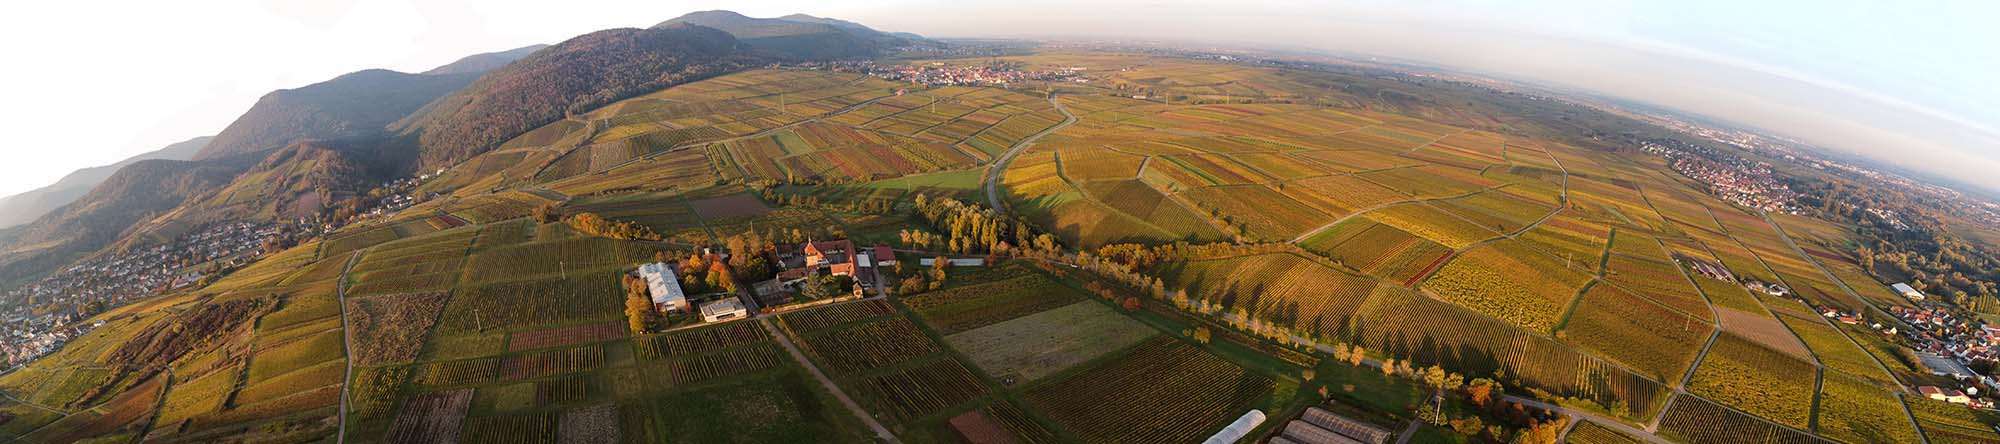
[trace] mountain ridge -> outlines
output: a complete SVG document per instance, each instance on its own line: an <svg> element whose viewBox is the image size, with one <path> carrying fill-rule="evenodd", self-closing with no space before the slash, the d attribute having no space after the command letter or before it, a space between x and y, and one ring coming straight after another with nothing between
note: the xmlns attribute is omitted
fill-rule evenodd
<svg viewBox="0 0 2000 444"><path fill-rule="evenodd" d="M141 161L157 159L176 160L189 160L212 140L214 136L200 136L172 144L109 164L78 169L71 172L49 185L0 198L0 228L12 227L28 223L53 210L76 200L124 167Z"/></svg>
<svg viewBox="0 0 2000 444"><path fill-rule="evenodd" d="M488 71L503 67L548 45L532 45L510 50L470 55L421 73L414 74L384 69L369 69L352 72L309 85L270 92L215 136L215 140L198 155L197 159L278 148L306 139L325 140L385 134L387 126L419 110L429 102L466 86Z"/></svg>

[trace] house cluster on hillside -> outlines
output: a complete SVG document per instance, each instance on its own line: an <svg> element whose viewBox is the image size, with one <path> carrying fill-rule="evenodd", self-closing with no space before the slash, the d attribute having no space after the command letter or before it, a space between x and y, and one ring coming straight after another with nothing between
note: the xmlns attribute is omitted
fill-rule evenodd
<svg viewBox="0 0 2000 444"><path fill-rule="evenodd" d="M42 279L16 289L8 294L8 302L0 315L8 319L7 325L0 327L0 350L6 350L10 356L37 349L43 344L60 343L58 328L93 314L79 311L86 305L106 309L165 292L197 285L208 277L249 264L270 251L264 251L274 240L295 238L305 235L297 224L262 224L239 222L211 226L166 244L88 258Z"/></svg>
<svg viewBox="0 0 2000 444"><path fill-rule="evenodd" d="M10 291L0 306L0 317L10 320L0 328L0 350L13 360L19 354L21 362L41 355L25 351L44 349L44 344L58 344L76 329L70 324L95 314L78 311L89 304L105 310L164 292L200 286L204 281L253 263L279 246L290 245L337 230L349 221L324 221L313 218L301 218L273 223L236 222L211 225L163 244L91 256L42 279ZM411 193L424 182L442 172L388 181L381 186L384 197L357 210L363 215L387 215L421 201Z"/></svg>

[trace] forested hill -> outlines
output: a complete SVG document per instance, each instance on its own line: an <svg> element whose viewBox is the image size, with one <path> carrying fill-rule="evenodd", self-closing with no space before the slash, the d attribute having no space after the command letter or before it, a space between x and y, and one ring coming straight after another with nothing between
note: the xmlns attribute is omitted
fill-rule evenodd
<svg viewBox="0 0 2000 444"><path fill-rule="evenodd" d="M726 32L754 48L761 54L773 57L791 59L836 59L875 56L890 48L910 44L910 39L881 32L850 22L796 14L779 18L753 18L729 11L702 11L687 14L661 23L657 27L691 24L719 29Z"/></svg>
<svg viewBox="0 0 2000 444"><path fill-rule="evenodd" d="M425 105L423 110L396 125L402 135L419 135L421 165L426 168L446 166L491 149L510 138L527 130L562 119L566 114L591 109L616 100L685 82L737 70L760 62L742 44L728 34L712 28L682 25L641 29L613 29L586 34L539 51L526 58L489 73L463 89Z"/></svg>

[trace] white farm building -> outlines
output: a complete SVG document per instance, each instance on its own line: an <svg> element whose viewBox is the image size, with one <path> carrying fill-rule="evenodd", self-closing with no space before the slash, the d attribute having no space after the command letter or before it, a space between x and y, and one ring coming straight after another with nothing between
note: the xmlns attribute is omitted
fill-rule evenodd
<svg viewBox="0 0 2000 444"><path fill-rule="evenodd" d="M1927 298L1924 294L1905 283L1896 283L1891 285L1892 289L1903 296L1913 301L1922 301Z"/></svg>
<svg viewBox="0 0 2000 444"><path fill-rule="evenodd" d="M691 306L685 295L672 266L664 261L641 265L638 270L638 275L647 281L651 301L657 310L664 312L687 312L691 310Z"/></svg>

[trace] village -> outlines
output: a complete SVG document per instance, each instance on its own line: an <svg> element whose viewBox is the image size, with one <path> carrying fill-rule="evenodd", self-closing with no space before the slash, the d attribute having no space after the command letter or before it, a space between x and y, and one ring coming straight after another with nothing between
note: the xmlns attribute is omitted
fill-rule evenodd
<svg viewBox="0 0 2000 444"><path fill-rule="evenodd" d="M305 224L260 224L239 222L212 226L167 244L88 259L46 278L13 291L6 296L12 301L0 315L7 322L0 326L0 355L4 355L9 366L20 364L56 349L80 331L69 324L107 309L164 292L200 284L207 278L252 262L285 240L307 236L312 227Z"/></svg>
<svg viewBox="0 0 2000 444"><path fill-rule="evenodd" d="M383 182L375 192L382 196L350 217L316 218L297 218L276 223L235 222L211 225L164 244L90 258L5 294L7 304L0 304L0 355L7 369L20 365L60 348L71 339L89 330L89 326L73 324L97 313L152 296L199 285L276 252L353 223L382 217L412 205L429 196L410 195L414 189L438 173L428 173Z"/></svg>
<svg viewBox="0 0 2000 444"><path fill-rule="evenodd" d="M1666 157L1670 168L1687 177L1707 185L1711 194L1726 201L1742 206L1766 211L1799 214L1799 209L1796 205L1797 193L1778 180L1780 176L1773 173L1769 164L1760 162L1753 163L1732 157L1736 162L1730 164L1693 152L1699 148L1671 146L1650 141L1641 144L1646 152Z"/></svg>
<svg viewBox="0 0 2000 444"><path fill-rule="evenodd" d="M1870 326L1886 334L1902 336L1915 349L1924 366L1935 376L1948 377L1959 382L1960 387L1944 387L1924 386L1917 389L1924 395L1931 398L1986 409L1994 408L1991 390L2000 385L1990 374L1994 366L2000 363L2000 354L1996 354L1995 346L2000 346L2000 328L1977 318L1955 314L1948 305L1933 301L1923 292L1904 283L1895 283L1891 288L1916 304L1918 308L1890 307L1889 312L1911 327L1905 332L1892 327L1884 329L1878 324ZM1984 372L1974 371L1984 367Z"/></svg>

